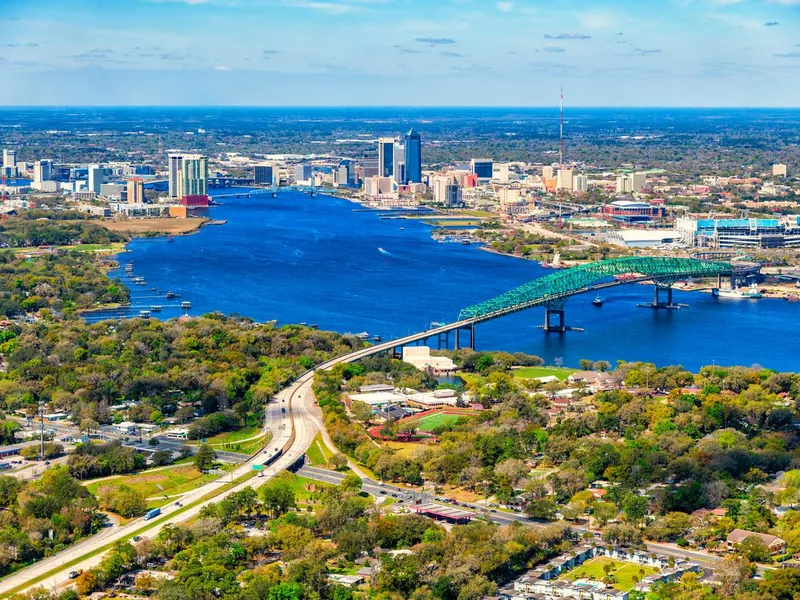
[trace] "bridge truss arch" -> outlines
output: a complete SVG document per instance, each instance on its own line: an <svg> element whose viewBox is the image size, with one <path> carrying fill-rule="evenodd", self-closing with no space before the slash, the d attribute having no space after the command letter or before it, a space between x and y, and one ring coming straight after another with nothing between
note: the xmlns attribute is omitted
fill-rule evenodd
<svg viewBox="0 0 800 600"><path fill-rule="evenodd" d="M586 264L548 274L493 298L464 309L460 312L459 321L470 320L475 323L495 318L535 306L562 309L569 297L594 290L596 286L607 287L618 284L652 280L658 286L670 286L676 282L691 277L731 276L735 269L730 263L686 258L658 257L625 257ZM616 276L632 276L624 281L615 281Z"/></svg>

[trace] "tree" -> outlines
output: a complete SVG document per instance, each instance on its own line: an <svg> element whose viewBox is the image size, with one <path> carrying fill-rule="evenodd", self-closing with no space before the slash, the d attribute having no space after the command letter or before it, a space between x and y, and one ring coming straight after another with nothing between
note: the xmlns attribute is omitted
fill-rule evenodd
<svg viewBox="0 0 800 600"><path fill-rule="evenodd" d="M622 509L627 521L634 524L641 522L647 514L649 507L649 501L647 497L631 494L627 496L623 502Z"/></svg>
<svg viewBox="0 0 800 600"><path fill-rule="evenodd" d="M373 419L372 407L368 404L364 402L355 400L357 401L352 401L351 410L356 419L368 426Z"/></svg>
<svg viewBox="0 0 800 600"><path fill-rule="evenodd" d="M204 472L215 464L217 457L216 453L210 445L206 444L202 444L194 458L194 465L199 471Z"/></svg>
<svg viewBox="0 0 800 600"><path fill-rule="evenodd" d="M736 547L737 552L750 561L763 563L772 562L770 550L760 537L753 535L746 538L739 544Z"/></svg>
<svg viewBox="0 0 800 600"><path fill-rule="evenodd" d="M76 586L78 593L83 596L88 595L95 591L97 589L98 579L96 573L92 570L86 570L76 579Z"/></svg>
<svg viewBox="0 0 800 600"><path fill-rule="evenodd" d="M720 592L723 597L731 597L742 582L753 577L755 572L755 568L748 560L735 557L728 557L715 565L714 571L718 581L720 582Z"/></svg>
<svg viewBox="0 0 800 600"><path fill-rule="evenodd" d="M81 420L79 427L79 431L85 431L87 436L91 434L91 432L99 430L100 426L96 421L90 418L86 418Z"/></svg>
<svg viewBox="0 0 800 600"><path fill-rule="evenodd" d="M261 494L265 507L272 512L273 516L277 517L288 511L288 509L296 506L295 493L290 483L283 481L273 481L261 489Z"/></svg>
<svg viewBox="0 0 800 600"><path fill-rule="evenodd" d="M347 466L347 459L344 455L340 453L335 453L331 458L331 463L337 471L343 469Z"/></svg>
<svg viewBox="0 0 800 600"><path fill-rule="evenodd" d="M360 477L356 474L351 472L346 475L342 481L341 486L345 491L352 492L357 492L361 490L362 485L362 481Z"/></svg>
<svg viewBox="0 0 800 600"><path fill-rule="evenodd" d="M602 529L610 521L616 518L619 511L616 505L610 502L597 502L593 508L593 515L598 524Z"/></svg>

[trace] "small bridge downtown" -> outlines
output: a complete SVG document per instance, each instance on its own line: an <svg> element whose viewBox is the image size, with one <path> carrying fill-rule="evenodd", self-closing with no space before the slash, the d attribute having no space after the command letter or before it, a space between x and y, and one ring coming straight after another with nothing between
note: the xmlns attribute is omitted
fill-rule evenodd
<svg viewBox="0 0 800 600"><path fill-rule="evenodd" d="M348 361L388 351L398 357L403 346L423 343L434 339L439 349L450 347L450 333L455 332L455 348L475 348L475 327L480 323L539 306L545 306L545 317L543 329L547 332L564 332L568 330L564 320L566 302L573 296L626 284L650 281L654 283L654 301L646 305L656 309L678 308L672 301L672 287L676 282L691 278L716 278L716 287L721 287L724 280L732 282L752 270L749 266L691 258L650 257L628 257L590 263L554 272L480 303L461 310L457 321L443 324L434 323L429 330L374 345L357 353L357 357L350 356Z"/></svg>

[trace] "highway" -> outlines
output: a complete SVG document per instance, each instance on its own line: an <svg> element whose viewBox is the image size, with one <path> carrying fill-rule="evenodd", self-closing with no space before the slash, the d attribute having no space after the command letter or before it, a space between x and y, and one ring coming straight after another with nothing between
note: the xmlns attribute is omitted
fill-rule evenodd
<svg viewBox="0 0 800 600"><path fill-rule="evenodd" d="M371 346L330 360L303 374L289 387L278 394L275 401L267 405L265 427L272 432L273 438L267 449L251 457L224 477L208 483L181 497L180 502L185 506L196 504L184 510L172 503L162 508L163 515L167 516L181 509L180 513L161 521L141 533L144 537L154 537L166 524L176 524L192 518L204 507L248 486L257 487L287 468L304 455L317 432L324 430L311 388L315 371L331 368L338 364L354 362L361 359L474 323L470 319ZM66 564L79 559L97 548L129 537L147 525L143 518L138 518L121 527L110 527L54 555L0 580L0 595L6 595L12 590L19 591L31 585L34 579L48 575L36 583L50 589L68 582L69 571L81 569L86 570L101 563L103 552L67 567ZM251 471L253 466L265 462L267 453L274 453L274 448L284 448L284 454L264 471L264 477L248 480L221 492L213 498L198 502L203 497ZM431 496L395 486L382 485L364 478L363 490L380 497L382 489L389 494L398 494L398 499L411 502L418 498L424 501L434 500ZM504 525L515 521L541 526L545 523L535 521L522 514L491 512L482 515L490 520ZM713 561L714 557L664 545L647 545L654 551L700 560ZM340 482L341 474L303 466L303 475L334 483Z"/></svg>

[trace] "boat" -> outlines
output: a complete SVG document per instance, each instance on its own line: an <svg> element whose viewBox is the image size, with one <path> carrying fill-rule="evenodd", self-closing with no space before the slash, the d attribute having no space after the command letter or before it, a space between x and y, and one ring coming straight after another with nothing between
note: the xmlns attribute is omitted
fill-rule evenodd
<svg viewBox="0 0 800 600"><path fill-rule="evenodd" d="M150 311L153 312L161 312L162 308L162 306L160 305L151 305L150 307Z"/></svg>
<svg viewBox="0 0 800 600"><path fill-rule="evenodd" d="M380 342L382 341L382 337L379 335L376 335L372 336L372 341L376 342Z"/></svg>
<svg viewBox="0 0 800 600"><path fill-rule="evenodd" d="M168 299L172 299L180 297L180 294L172 292L173 291L168 291L166 294L166 298Z"/></svg>
<svg viewBox="0 0 800 600"><path fill-rule="evenodd" d="M142 310L139 312L139 316L143 318L148 318L151 316L151 312L148 310Z"/></svg>
<svg viewBox="0 0 800 600"><path fill-rule="evenodd" d="M167 236L166 241L169 242L174 242L174 237L172 236Z"/></svg>
<svg viewBox="0 0 800 600"><path fill-rule="evenodd" d="M190 309L191 307L191 302L187 301L183 301L182 303L181 301L181 308L184 309Z"/></svg>
<svg viewBox="0 0 800 600"><path fill-rule="evenodd" d="M461 242L462 245L471 245L471 240L467 239L463 239Z"/></svg>
<svg viewBox="0 0 800 600"><path fill-rule="evenodd" d="M756 284L751 284L747 289L736 287L729 289L718 289L713 293L720 298L739 299L758 299L763 297Z"/></svg>
<svg viewBox="0 0 800 600"><path fill-rule="evenodd" d="M603 305L603 300L600 296L596 296L592 301L592 304L599 307Z"/></svg>
<svg viewBox="0 0 800 600"><path fill-rule="evenodd" d="M405 227L400 227L401 232L402 231L405 230Z"/></svg>
<svg viewBox="0 0 800 600"><path fill-rule="evenodd" d="M796 295L787 295L784 299L790 302L796 302L800 300L800 296Z"/></svg>
<svg viewBox="0 0 800 600"><path fill-rule="evenodd" d="M368 332L365 331L354 335L359 339L362 340L368 340L370 336Z"/></svg>

